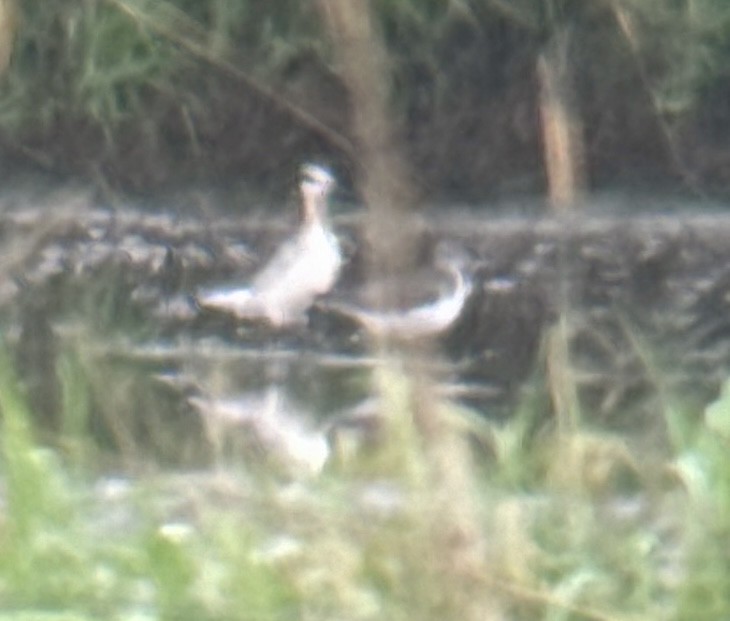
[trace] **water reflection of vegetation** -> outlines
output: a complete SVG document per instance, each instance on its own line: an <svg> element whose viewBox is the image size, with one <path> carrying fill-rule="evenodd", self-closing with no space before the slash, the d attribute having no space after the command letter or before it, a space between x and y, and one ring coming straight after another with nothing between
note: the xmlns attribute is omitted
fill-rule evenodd
<svg viewBox="0 0 730 621"><path fill-rule="evenodd" d="M124 617L194 619L415 619L459 619L472 604L459 568L445 563L449 539L440 535L439 492L429 486L422 438L408 431L408 409L399 375L381 376L388 406L401 410L392 420L396 441L385 442L379 459L372 446L364 468L332 466L320 478L294 484L232 466L213 472L166 474L149 466L145 476L100 475L95 443L88 429L89 383L94 381L70 355L59 362L64 420L57 449L39 445L34 424L6 353L0 357L0 405L2 412L3 515L0 524L0 589L6 619ZM550 400L546 384L536 377L512 419L501 423L486 423L488 432L475 447L476 505L486 544L486 570L468 580L493 603L492 619L682 619L723 618L730 613L727 552L723 543L730 528L730 471L727 460L730 401L727 388L701 417L676 405L665 412L671 443L663 452L642 454L636 445L579 421L568 428L553 426L541 411ZM110 404L123 408L134 387L108 393ZM133 468L137 475L145 469L140 453Z"/></svg>

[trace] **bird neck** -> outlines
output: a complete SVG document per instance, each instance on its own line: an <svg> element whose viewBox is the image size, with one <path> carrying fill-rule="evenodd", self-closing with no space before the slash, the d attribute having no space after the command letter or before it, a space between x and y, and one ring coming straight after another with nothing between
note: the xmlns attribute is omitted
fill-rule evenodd
<svg viewBox="0 0 730 621"><path fill-rule="evenodd" d="M301 203L301 221L303 225L309 225L320 224L324 219L326 212L326 196L320 191L306 188L302 190Z"/></svg>
<svg viewBox="0 0 730 621"><path fill-rule="evenodd" d="M452 263L447 265L447 270L451 275L453 284L452 295L461 297L470 289L470 281L465 276L462 270L456 265Z"/></svg>

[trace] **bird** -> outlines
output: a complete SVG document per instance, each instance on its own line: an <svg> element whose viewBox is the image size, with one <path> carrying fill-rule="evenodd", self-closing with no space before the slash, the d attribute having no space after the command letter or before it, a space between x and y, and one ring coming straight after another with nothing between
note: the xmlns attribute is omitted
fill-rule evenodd
<svg viewBox="0 0 730 621"><path fill-rule="evenodd" d="M459 317L473 289L472 279L465 272L465 257L442 244L437 248L435 266L439 273L447 278L439 283L437 295L429 300L424 300L409 307L384 309L375 307L359 306L351 302L326 301L318 305L322 310L331 311L349 317L361 325L374 337L404 341L410 341L440 335L449 329ZM408 292L418 288L415 281L404 280L400 289ZM434 283L431 277L429 284Z"/></svg>
<svg viewBox="0 0 730 621"><path fill-rule="evenodd" d="M337 280L343 261L340 243L328 224L328 199L335 185L335 180L331 172L325 167L309 163L301 167L300 196L301 200L300 227L294 237L283 243L263 269L255 276L247 287L218 288L198 294L197 301L201 308L227 312L239 319L264 320L274 327L282 327L305 324L307 319L306 313L317 297L330 291Z"/></svg>

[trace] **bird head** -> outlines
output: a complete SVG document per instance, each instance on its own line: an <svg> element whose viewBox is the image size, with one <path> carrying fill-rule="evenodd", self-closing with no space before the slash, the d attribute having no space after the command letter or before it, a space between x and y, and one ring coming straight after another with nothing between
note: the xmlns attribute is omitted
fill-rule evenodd
<svg viewBox="0 0 730 621"><path fill-rule="evenodd" d="M300 171L300 189L302 197L302 217L304 221L311 221L325 216L327 207L327 200L335 184L335 179L331 172L325 167L309 163L303 165Z"/></svg>

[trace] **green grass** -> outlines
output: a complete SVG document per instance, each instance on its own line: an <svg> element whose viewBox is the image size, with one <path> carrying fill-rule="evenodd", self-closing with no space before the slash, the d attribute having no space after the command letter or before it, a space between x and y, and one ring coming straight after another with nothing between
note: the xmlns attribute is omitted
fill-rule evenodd
<svg viewBox="0 0 730 621"><path fill-rule="evenodd" d="M0 525L0 619L386 619L632 620L661 618L679 620L718 619L730 616L730 555L723 543L730 532L730 469L727 458L730 394L727 389L703 412L668 412L671 444L663 455L638 455L624 439L579 422L570 431L560 430L541 414L549 395L539 375L510 420L480 428L478 447L463 489L452 486L459 479L433 468L453 446L431 445L410 428L405 378L390 370L379 378L398 442L385 442L380 459L370 453L364 468L331 468L318 479L291 484L235 467L193 473L138 466L117 479L103 476L88 428L88 381L78 360L65 355L60 362L64 417L59 448L42 447L6 351L0 355L2 513ZM458 541L444 534L469 531L482 544L476 562L463 561ZM461 513L463 505L472 505L472 513Z"/></svg>

